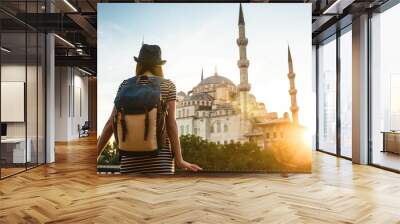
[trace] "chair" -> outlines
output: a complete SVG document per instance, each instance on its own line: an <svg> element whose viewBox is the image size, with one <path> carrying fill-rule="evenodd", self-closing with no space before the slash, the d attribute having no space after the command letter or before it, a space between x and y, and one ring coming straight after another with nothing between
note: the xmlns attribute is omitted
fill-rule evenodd
<svg viewBox="0 0 400 224"><path fill-rule="evenodd" d="M89 135L90 124L89 121L85 121L85 122L82 126L81 128L79 124L78 126L79 132L79 138L84 137L90 136Z"/></svg>

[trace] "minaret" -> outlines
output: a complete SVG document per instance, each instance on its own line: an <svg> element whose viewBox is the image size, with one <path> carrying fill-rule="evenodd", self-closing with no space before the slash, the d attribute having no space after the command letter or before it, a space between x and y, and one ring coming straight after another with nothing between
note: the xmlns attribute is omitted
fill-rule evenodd
<svg viewBox="0 0 400 224"><path fill-rule="evenodd" d="M290 87L289 92L291 99L291 105L290 109L292 113L292 116L293 124L298 125L298 112L299 108L297 105L297 99L296 97L297 91L295 87L295 74L293 71L293 66L291 54L289 46L288 47L288 63L289 71L288 76L290 84Z"/></svg>
<svg viewBox="0 0 400 224"><path fill-rule="evenodd" d="M248 40L245 35L245 23L243 15L242 6L240 3L239 14L238 24L239 30L239 36L237 39L237 44L239 47L239 55L240 57L238 61L238 66L240 70L240 83L238 87L239 89L240 98L241 114L243 118L247 118L248 108L247 104L249 92L251 88L250 84L248 82L248 71L249 61L247 58L246 49L247 43L248 45Z"/></svg>
<svg viewBox="0 0 400 224"><path fill-rule="evenodd" d="M202 67L201 74L201 80L202 82L204 78L203 73L203 69Z"/></svg>

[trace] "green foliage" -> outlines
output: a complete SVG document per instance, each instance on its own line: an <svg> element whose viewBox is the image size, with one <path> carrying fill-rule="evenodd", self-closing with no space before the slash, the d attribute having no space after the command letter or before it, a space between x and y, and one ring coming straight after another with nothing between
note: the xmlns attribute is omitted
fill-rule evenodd
<svg viewBox="0 0 400 224"><path fill-rule="evenodd" d="M100 157L98 161L98 165L118 165L120 164L119 157L119 152L117 148L116 144L115 142L111 144L109 143L108 142Z"/></svg>
<svg viewBox="0 0 400 224"><path fill-rule="evenodd" d="M187 161L198 164L206 171L255 171L278 172L311 172L311 149L299 141L277 141L267 149L261 149L254 143L248 142L243 144L238 142L223 145L207 141L200 137L193 135L182 135L180 139L182 150L183 158ZM100 157L98 163L100 165L119 165L119 155L116 143L108 143Z"/></svg>
<svg viewBox="0 0 400 224"><path fill-rule="evenodd" d="M242 143L237 142L224 145L206 141L200 137L192 135L185 135L180 137L182 149L183 158L188 161L200 165L204 170L217 171L266 171L271 172L294 171L299 171L296 166L294 170L284 162L278 160L273 150L268 149L264 150L260 149L255 143Z"/></svg>

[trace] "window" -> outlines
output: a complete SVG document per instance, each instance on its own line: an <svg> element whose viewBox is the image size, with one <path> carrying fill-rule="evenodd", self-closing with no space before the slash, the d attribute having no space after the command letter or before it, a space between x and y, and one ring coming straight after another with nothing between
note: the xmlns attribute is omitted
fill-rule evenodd
<svg viewBox="0 0 400 224"><path fill-rule="evenodd" d="M226 124L224 124L224 132L228 132L228 125Z"/></svg>
<svg viewBox="0 0 400 224"><path fill-rule="evenodd" d="M0 107L3 116L1 118L2 135L10 139L14 139L15 143L0 146L0 179L4 178L8 176L37 166L41 164L45 163L45 141L46 137L45 132L45 88L46 72L45 68L46 50L45 52L46 39L45 34L31 27L19 24L13 22L12 26L13 30L0 28L1 35L0 66L1 71L0 76L2 99L7 95L12 94L15 101L2 101ZM43 0L28 2L30 3L19 1L17 7L22 9L18 15L24 17L25 8L28 13L43 13L41 7ZM0 12L2 20L13 20ZM1 1L0 5L5 6L12 3L4 3ZM15 106L15 110L10 110L11 106Z"/></svg>
<svg viewBox="0 0 400 224"><path fill-rule="evenodd" d="M186 125L186 133L189 134L190 134L189 129L189 125Z"/></svg>
<svg viewBox="0 0 400 224"><path fill-rule="evenodd" d="M210 130L211 133L214 133L214 127L215 126L211 125Z"/></svg>
<svg viewBox="0 0 400 224"><path fill-rule="evenodd" d="M217 121L217 132L220 133L221 131L221 125L220 121Z"/></svg>
<svg viewBox="0 0 400 224"><path fill-rule="evenodd" d="M319 119L318 126L318 137L319 149L327 152L336 153L336 40L334 35L331 40L319 46L318 51L318 95L318 115Z"/></svg>
<svg viewBox="0 0 400 224"><path fill-rule="evenodd" d="M400 155L392 152L399 152L400 146L400 134L396 134L391 131L400 131L400 64L398 58L398 52L400 52L400 34L396 28L400 19L400 6L399 4L379 14L375 14L371 20L372 47L371 64L372 68L371 75L371 96L370 100L371 108L370 114L371 122L372 151L370 155L373 164L397 170L400 170Z"/></svg>
<svg viewBox="0 0 400 224"><path fill-rule="evenodd" d="M340 143L340 155L351 158L352 156L352 36L351 29L347 32L342 34L340 38L340 122L340 134L341 138Z"/></svg>
<svg viewBox="0 0 400 224"><path fill-rule="evenodd" d="M270 133L266 133L266 139L269 139L270 137Z"/></svg>
<svg viewBox="0 0 400 224"><path fill-rule="evenodd" d="M273 132L273 137L274 139L277 138L277 133L275 132Z"/></svg>

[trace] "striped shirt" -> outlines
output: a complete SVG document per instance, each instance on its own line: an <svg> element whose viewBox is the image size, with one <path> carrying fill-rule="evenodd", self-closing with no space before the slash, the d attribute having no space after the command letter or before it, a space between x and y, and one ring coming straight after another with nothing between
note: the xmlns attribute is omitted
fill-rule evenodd
<svg viewBox="0 0 400 224"><path fill-rule="evenodd" d="M158 155L152 156L148 155L144 156L130 155L122 155L120 163L121 169L121 173L134 173L141 174L145 173L154 174L174 174L174 162L173 155L167 133L165 135L164 143L165 148L161 149ZM168 102L176 100L176 88L174 83L167 79L165 79L161 82L160 87L161 95L162 99ZM127 85L127 80L124 80L121 84L118 90L118 94L122 88ZM145 84L148 80L141 80L140 83Z"/></svg>

